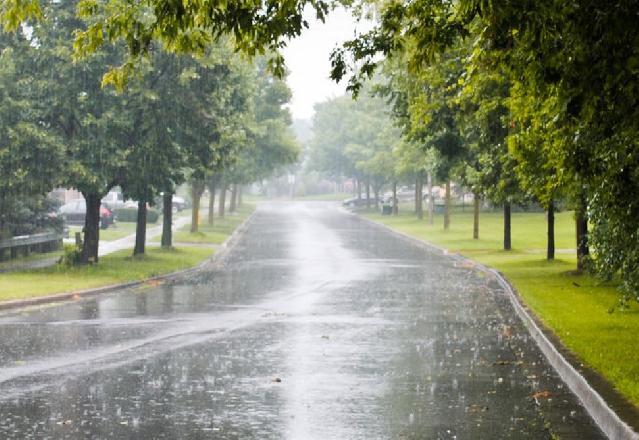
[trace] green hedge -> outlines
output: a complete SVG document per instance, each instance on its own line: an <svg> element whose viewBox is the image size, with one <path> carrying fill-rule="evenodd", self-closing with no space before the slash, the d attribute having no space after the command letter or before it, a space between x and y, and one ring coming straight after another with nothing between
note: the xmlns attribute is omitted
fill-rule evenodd
<svg viewBox="0 0 639 440"><path fill-rule="evenodd" d="M137 208L121 208L119 209L115 209L114 212L117 221L122 222L137 222ZM147 214L147 223L156 223L160 215L159 211L155 209L148 209Z"/></svg>

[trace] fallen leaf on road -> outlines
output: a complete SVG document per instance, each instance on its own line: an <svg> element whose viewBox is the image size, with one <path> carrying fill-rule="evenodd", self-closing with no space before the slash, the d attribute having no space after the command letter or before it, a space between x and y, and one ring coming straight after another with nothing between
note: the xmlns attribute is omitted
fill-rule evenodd
<svg viewBox="0 0 639 440"><path fill-rule="evenodd" d="M522 365L523 363L523 361L516 361L502 360L498 360L493 363L493 365L503 365L501 366L510 365Z"/></svg>
<svg viewBox="0 0 639 440"><path fill-rule="evenodd" d="M156 287L165 283L164 282L163 280L149 280L145 282L145 286L146 285L150 287Z"/></svg>
<svg viewBox="0 0 639 440"><path fill-rule="evenodd" d="M532 397L537 400L540 399L547 399L553 396L551 392L547 390L542 390L544 391L540 391L533 393Z"/></svg>
<svg viewBox="0 0 639 440"><path fill-rule="evenodd" d="M507 325L503 325L500 330L500 334L504 337L510 338L512 335L512 329L511 327Z"/></svg>
<svg viewBox="0 0 639 440"><path fill-rule="evenodd" d="M468 412L471 413L483 412L488 411L489 408L487 406L483 406L474 404L468 407Z"/></svg>

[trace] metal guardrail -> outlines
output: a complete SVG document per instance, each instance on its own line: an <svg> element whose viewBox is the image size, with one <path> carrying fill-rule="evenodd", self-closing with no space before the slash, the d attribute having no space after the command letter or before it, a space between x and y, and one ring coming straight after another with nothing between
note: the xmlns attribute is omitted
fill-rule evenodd
<svg viewBox="0 0 639 440"><path fill-rule="evenodd" d="M26 235L13 237L9 239L0 240L0 249L7 248L31 245L41 244L55 241L59 241L63 239L62 234L57 233L53 232L47 233L42 233L30 235Z"/></svg>
<svg viewBox="0 0 639 440"><path fill-rule="evenodd" d="M42 233L30 235L18 236L7 239L0 240L0 260L6 259L5 254L8 249L10 252L10 258L16 258L20 250L23 254L27 255L33 251L42 252L46 252L55 250L59 248L62 242L63 238L62 234L54 232L48 232L46 233Z"/></svg>

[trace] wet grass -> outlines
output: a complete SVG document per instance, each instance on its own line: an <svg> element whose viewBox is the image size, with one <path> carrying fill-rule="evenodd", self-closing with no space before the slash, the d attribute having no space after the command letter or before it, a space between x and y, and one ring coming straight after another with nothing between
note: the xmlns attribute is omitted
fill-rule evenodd
<svg viewBox="0 0 639 440"><path fill-rule="evenodd" d="M73 267L57 266L41 269L0 274L0 300L18 299L64 292L68 292L115 284L141 280L162 274L169 273L194 266L212 255L212 250L190 247L176 249L166 250L159 248L148 248L145 256L132 258L130 250L120 251L101 258L99 264L91 266Z"/></svg>
<svg viewBox="0 0 639 440"><path fill-rule="evenodd" d="M255 205L246 203L235 213L231 214L228 213L224 218L214 217L214 225L209 225L206 216L207 210L205 206L201 211L201 215L199 227L199 231L194 233L190 232L191 225L186 225L178 231L174 233L173 238L174 242L179 243L218 244L222 244L230 235L255 209Z"/></svg>
<svg viewBox="0 0 639 440"><path fill-rule="evenodd" d="M57 251L42 253L33 253L27 256L22 256L12 259L0 262L0 270L8 270L21 267L20 266L38 261L61 257L63 254L62 250L57 250Z"/></svg>
<svg viewBox="0 0 639 440"><path fill-rule="evenodd" d="M634 305L626 311L616 308L619 296L615 286L588 275L575 275L574 270L576 264L574 218L571 212L559 213L556 219L556 248L562 250L551 263L545 259L546 222L544 213L514 213L512 220L513 251L502 251L503 222L501 212L480 214L480 240L472 240L472 216L470 212L454 214L451 220L451 230L443 232L443 216L437 214L433 227L425 220L418 221L408 209L397 217L382 216L376 213L367 213L363 215L407 234L463 255L501 271L516 288L528 306L562 341L574 353L585 363L608 379L618 391L639 407L639 353L636 349L636 336L639 332L639 307Z"/></svg>
<svg viewBox="0 0 639 440"><path fill-rule="evenodd" d="M110 225L107 229L100 229L100 241L112 241L120 239L135 233L136 224L132 222L118 222L114 225ZM74 238L76 232L82 232L82 226L69 226L69 237ZM150 227L156 226L152 224L148 226Z"/></svg>
<svg viewBox="0 0 639 440"><path fill-rule="evenodd" d="M100 258L99 264L93 266L69 267L58 265L44 269L26 270L0 274L0 301L69 292L140 280L193 267L212 255L213 251L209 248L186 245L168 251L157 247L147 247L146 255L134 258L131 256L132 250L119 251ZM215 231L215 240L224 241L234 230L253 210L254 206L247 206L240 211L241 215L230 217L218 225ZM120 223L118 227L125 236L135 232L135 223ZM183 232L179 232L174 235L174 242L178 244L180 236ZM179 216L190 215L190 210L178 214ZM131 226L131 232L125 231Z"/></svg>

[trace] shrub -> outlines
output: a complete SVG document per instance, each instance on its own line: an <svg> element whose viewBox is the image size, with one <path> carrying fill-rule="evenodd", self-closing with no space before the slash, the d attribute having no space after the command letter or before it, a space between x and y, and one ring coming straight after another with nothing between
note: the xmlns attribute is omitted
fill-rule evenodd
<svg viewBox="0 0 639 440"><path fill-rule="evenodd" d="M59 261L60 265L68 267L76 266L81 260L81 256L82 252L81 248L74 245L64 245L64 252Z"/></svg>
<svg viewBox="0 0 639 440"><path fill-rule="evenodd" d="M114 210L117 221L124 222L137 222L137 208L120 208ZM155 209L148 209L147 214L147 223L156 223L160 215L159 211Z"/></svg>

